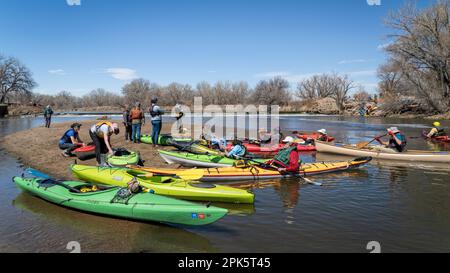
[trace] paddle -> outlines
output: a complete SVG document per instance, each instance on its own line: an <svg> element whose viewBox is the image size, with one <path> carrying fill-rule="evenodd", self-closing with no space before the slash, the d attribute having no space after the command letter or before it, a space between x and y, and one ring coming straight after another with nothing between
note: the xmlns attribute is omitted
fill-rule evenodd
<svg viewBox="0 0 450 273"><path fill-rule="evenodd" d="M49 176L37 170L30 168L26 169L25 171L28 173L38 178L40 178L44 179L43 182L50 182L56 185L62 186L63 187L71 191L73 191L77 193L81 193L81 191L75 188L69 186L62 182L52 178Z"/></svg>
<svg viewBox="0 0 450 273"><path fill-rule="evenodd" d="M384 134L386 135L375 137L372 141L368 142L361 142L356 145L357 149L362 149L366 147L375 141L376 141L380 138L387 136L389 134Z"/></svg>
<svg viewBox="0 0 450 273"><path fill-rule="evenodd" d="M240 159L245 161L246 160L255 163L259 166L263 168L270 169L274 169L272 170L278 171L278 168L275 167L271 165L263 163L249 159L242 158ZM309 184L317 186L323 186L323 184L318 182L315 182L305 177L300 175L299 177L303 180Z"/></svg>

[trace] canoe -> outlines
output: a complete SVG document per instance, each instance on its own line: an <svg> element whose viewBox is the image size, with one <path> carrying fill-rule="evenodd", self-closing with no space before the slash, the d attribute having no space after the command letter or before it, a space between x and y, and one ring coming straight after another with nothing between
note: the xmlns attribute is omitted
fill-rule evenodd
<svg viewBox="0 0 450 273"><path fill-rule="evenodd" d="M239 181L256 180L254 181L277 179L293 178L301 176L309 176L336 172L340 172L352 169L368 164L373 158L359 158L350 161L336 162L328 162L304 164L298 174L280 174L278 171L265 169L257 166L242 168L233 167L223 168L214 168L204 169L204 176L199 180L203 182L224 182ZM145 167L131 167L134 169L155 174L155 175L170 176L175 176L181 170L177 169L165 169Z"/></svg>
<svg viewBox="0 0 450 273"><path fill-rule="evenodd" d="M158 145L165 146L171 146L172 141L174 141L188 143L194 141L190 138L174 138L170 135L161 135L159 136ZM153 142L151 136L152 135L145 135L141 136L141 142L147 144L153 144Z"/></svg>
<svg viewBox="0 0 450 273"><path fill-rule="evenodd" d="M365 149L357 149L356 146L337 144L333 144L317 141L316 142L316 147L319 152L351 156L354 157L371 157L377 159L397 160L402 161L430 162L443 163L450 162L450 152L443 152L425 151L411 150L401 153L389 153L377 151L372 147Z"/></svg>
<svg viewBox="0 0 450 273"><path fill-rule="evenodd" d="M277 153L285 147L285 144L267 145L261 145L261 146L256 144L244 143L244 145L249 153L259 154L264 153L275 154ZM298 151L303 152L311 152L316 151L316 149L314 145L298 145L297 147ZM229 143L227 146L227 151L231 150L233 146Z"/></svg>
<svg viewBox="0 0 450 273"><path fill-rule="evenodd" d="M84 181L100 184L124 187L129 182L135 179L148 191L155 194L182 199L196 201L218 202L242 204L250 204L254 203L254 193L247 191L226 186L206 184L169 177L154 176L152 177L145 177L146 173L134 170L119 168L105 168L76 165L72 165L71 168L73 175Z"/></svg>
<svg viewBox="0 0 450 273"><path fill-rule="evenodd" d="M227 214L227 210L210 206L205 206L162 196L153 194L143 193L138 193L125 198L119 196L120 187L97 187L98 191L78 192L71 189L79 190L92 189L92 184L73 181L66 181L58 182L49 179L35 178L28 178L14 177L13 180L19 188L33 195L55 204L84 212L97 214L134 220L158 222L170 224L190 225L194 226L207 225L219 220Z"/></svg>
<svg viewBox="0 0 450 273"><path fill-rule="evenodd" d="M300 139L302 139L306 141L306 140L310 139L317 140L320 136L320 134L316 133L313 133L309 134L301 134L295 135ZM327 142L332 142L336 139L333 137L328 136L328 138Z"/></svg>
<svg viewBox="0 0 450 273"><path fill-rule="evenodd" d="M229 167L234 165L238 160L233 159L218 155L198 155L186 152L174 151L169 151L159 150L160 156L169 164L179 164L186 167L214 168ZM268 161L268 159L255 159L255 161L259 163L263 163ZM251 162L248 163L252 164Z"/></svg>
<svg viewBox="0 0 450 273"><path fill-rule="evenodd" d="M139 152L129 152L129 154L125 153L121 155L108 156L107 161L110 165L119 167L123 167L129 165L138 165L140 161L140 156Z"/></svg>

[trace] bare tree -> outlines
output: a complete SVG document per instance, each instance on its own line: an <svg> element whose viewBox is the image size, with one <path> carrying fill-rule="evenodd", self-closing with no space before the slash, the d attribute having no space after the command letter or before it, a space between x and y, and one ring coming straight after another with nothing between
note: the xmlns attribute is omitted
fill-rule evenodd
<svg viewBox="0 0 450 273"><path fill-rule="evenodd" d="M81 106L80 103L80 99L72 95L70 92L66 91L62 91L60 92L54 96L52 105L53 104L57 109L71 109L76 108Z"/></svg>
<svg viewBox="0 0 450 273"><path fill-rule="evenodd" d="M88 94L82 97L83 105L88 107L97 106L124 106L123 99L123 98L118 95L100 88L98 89L93 90Z"/></svg>
<svg viewBox="0 0 450 273"><path fill-rule="evenodd" d="M128 104L133 105L138 102L143 103L148 102L148 101L151 96L152 89L149 81L144 79L136 79L122 87L122 94L123 94L125 98L125 102Z"/></svg>
<svg viewBox="0 0 450 273"><path fill-rule="evenodd" d="M312 77L299 82L297 87L296 96L304 100L314 100L320 98L324 98L329 97L333 94L334 84L332 76L325 74L321 75L315 75Z"/></svg>
<svg viewBox="0 0 450 273"><path fill-rule="evenodd" d="M335 99L337 107L338 107L340 114L342 114L344 110L344 105L345 103L348 99L348 94L355 86L353 81L349 79L347 75L341 76L335 74L331 76L333 80L334 85L333 92L331 96L331 97Z"/></svg>
<svg viewBox="0 0 450 273"><path fill-rule="evenodd" d="M370 94L365 90L363 86L359 86L359 90L353 95L353 98L356 102L361 103L368 103L371 98Z"/></svg>
<svg viewBox="0 0 450 273"><path fill-rule="evenodd" d="M6 101L8 94L17 94L26 96L30 96L33 88L37 85L34 81L31 73L28 68L23 65L20 61L14 58L7 58L0 55L0 103L4 103Z"/></svg>
<svg viewBox="0 0 450 273"><path fill-rule="evenodd" d="M291 98L291 95L289 91L289 85L288 81L280 77L276 77L268 81L264 80L259 82L256 87L252 95L251 101L256 104L265 105L275 105L284 106L288 104Z"/></svg>
<svg viewBox="0 0 450 273"><path fill-rule="evenodd" d="M418 10L412 3L406 6L398 12L390 14L386 22L388 26L392 27L396 32L391 38L395 41L385 49L391 56L391 57L400 63L402 75L407 81L415 92L415 96L428 104L433 111L440 112L448 111L450 104L450 8L450 1L446 0L441 0L429 8L422 10Z"/></svg>

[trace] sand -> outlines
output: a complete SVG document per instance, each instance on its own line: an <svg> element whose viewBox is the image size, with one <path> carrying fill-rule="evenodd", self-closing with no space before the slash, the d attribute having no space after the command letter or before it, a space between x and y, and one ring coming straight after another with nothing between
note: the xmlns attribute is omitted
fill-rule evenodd
<svg viewBox="0 0 450 273"><path fill-rule="evenodd" d="M0 148L5 150L10 154L15 157L25 166L34 168L51 176L60 179L73 179L70 171L69 166L75 162L76 157L70 158L63 157L58 146L59 141L66 130L68 130L73 122L67 122L65 123L58 123L52 124L52 128L48 129L43 127L36 128L12 134L0 139ZM112 137L112 144L113 148L125 148L131 151L139 151L147 166L158 167L166 167L168 166L159 155L157 149L171 150L171 147L159 147L155 150L152 145L144 144L135 144L125 141L125 129L123 124L119 123L121 132L120 134ZM83 125L80 134L81 139L86 143L92 142L88 132L90 127L99 121L94 120L90 121L79 122ZM95 166L96 160L92 159L87 161L78 161L79 164ZM146 124L142 129L142 134L150 134L151 130L151 124ZM164 123L162 133L170 133L171 125ZM170 167L177 167L177 164Z"/></svg>

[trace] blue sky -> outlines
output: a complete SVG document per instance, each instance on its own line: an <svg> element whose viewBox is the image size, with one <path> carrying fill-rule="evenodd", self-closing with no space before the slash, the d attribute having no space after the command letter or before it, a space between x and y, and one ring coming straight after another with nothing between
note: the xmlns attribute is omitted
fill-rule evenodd
<svg viewBox="0 0 450 273"><path fill-rule="evenodd" d="M398 9L405 2L400 0L381 0L381 6L369 6L366 0L222 0L131 0L80 0L81 6L69 6L66 0L1 0L0 5L0 54L17 57L31 69L38 86L35 91L47 94L54 94L65 89L77 95L83 95L96 88L103 88L115 92L120 92L121 87L133 78L141 77L162 85L177 82L194 85L203 80L213 83L220 80L246 81L253 86L259 81L274 76L282 76L289 80L295 89L296 82L312 74L328 72L347 73L355 81L374 91L377 82L376 69L387 57L379 47L388 42L386 35L391 32L382 22L390 10ZM419 6L427 6L434 0L419 1Z"/></svg>

